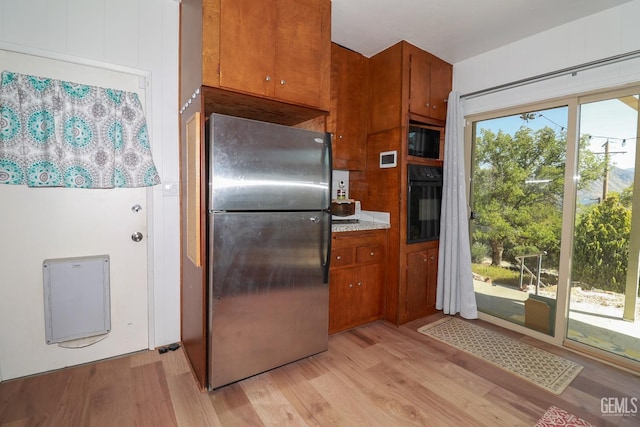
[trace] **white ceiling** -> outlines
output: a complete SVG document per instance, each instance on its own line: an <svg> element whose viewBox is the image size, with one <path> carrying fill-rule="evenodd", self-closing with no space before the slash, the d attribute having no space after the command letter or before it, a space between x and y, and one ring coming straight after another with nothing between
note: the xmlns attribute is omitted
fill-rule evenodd
<svg viewBox="0 0 640 427"><path fill-rule="evenodd" d="M626 0L332 0L332 41L369 57L402 40L406 40L452 64L555 27L630 1Z"/></svg>

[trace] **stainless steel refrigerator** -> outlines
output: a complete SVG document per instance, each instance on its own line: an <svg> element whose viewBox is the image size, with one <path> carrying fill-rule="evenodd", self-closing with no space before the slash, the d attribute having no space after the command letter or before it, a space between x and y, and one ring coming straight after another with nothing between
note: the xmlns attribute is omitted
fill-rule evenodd
<svg viewBox="0 0 640 427"><path fill-rule="evenodd" d="M209 173L208 206L209 253L208 268L209 292L208 357L209 387L213 389L326 350L328 341L328 270L331 233L330 212L331 146L328 134L217 114L209 116L207 153Z"/></svg>

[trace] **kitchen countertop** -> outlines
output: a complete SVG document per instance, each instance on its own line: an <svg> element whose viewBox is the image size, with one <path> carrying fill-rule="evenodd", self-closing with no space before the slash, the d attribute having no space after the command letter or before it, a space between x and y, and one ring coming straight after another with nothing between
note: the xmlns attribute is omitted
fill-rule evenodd
<svg viewBox="0 0 640 427"><path fill-rule="evenodd" d="M390 224L377 221L373 221L361 220L357 223L338 224L334 223L332 225L332 232L341 232L358 231L362 231L378 229L386 229L390 228Z"/></svg>

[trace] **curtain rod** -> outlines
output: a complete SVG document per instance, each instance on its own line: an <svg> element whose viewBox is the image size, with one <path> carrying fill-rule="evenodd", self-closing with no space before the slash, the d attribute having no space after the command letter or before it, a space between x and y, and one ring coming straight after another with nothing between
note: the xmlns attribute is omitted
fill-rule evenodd
<svg viewBox="0 0 640 427"><path fill-rule="evenodd" d="M625 53L573 66L551 72L540 74L535 76L488 88L461 95L460 99L468 98L472 98L513 88L569 74L574 75L581 71L584 71L589 69L611 64L635 58L640 56L640 50L636 50Z"/></svg>

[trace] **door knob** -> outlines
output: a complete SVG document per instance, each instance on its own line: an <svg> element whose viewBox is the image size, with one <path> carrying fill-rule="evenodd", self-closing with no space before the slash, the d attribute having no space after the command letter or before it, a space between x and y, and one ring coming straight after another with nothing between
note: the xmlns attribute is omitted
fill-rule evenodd
<svg viewBox="0 0 640 427"><path fill-rule="evenodd" d="M131 239L135 242L140 242L143 238L143 234L140 232L136 232L131 235Z"/></svg>

